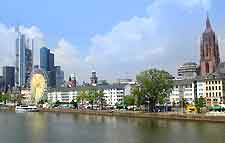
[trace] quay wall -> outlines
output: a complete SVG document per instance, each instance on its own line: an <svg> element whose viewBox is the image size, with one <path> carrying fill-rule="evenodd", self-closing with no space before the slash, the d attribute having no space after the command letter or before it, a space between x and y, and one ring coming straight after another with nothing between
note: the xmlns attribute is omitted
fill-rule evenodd
<svg viewBox="0 0 225 143"><path fill-rule="evenodd" d="M44 112L57 112L68 113L85 114L90 115L109 116L117 116L124 117L143 118L154 118L159 119L178 120L182 120L197 121L216 122L220 122L225 123L225 116L221 115L209 115L205 114L189 113L179 113L175 112L155 113L142 112L134 111L113 111L115 112L107 111L102 111L88 110L84 110L66 109L42 109L39 111Z"/></svg>

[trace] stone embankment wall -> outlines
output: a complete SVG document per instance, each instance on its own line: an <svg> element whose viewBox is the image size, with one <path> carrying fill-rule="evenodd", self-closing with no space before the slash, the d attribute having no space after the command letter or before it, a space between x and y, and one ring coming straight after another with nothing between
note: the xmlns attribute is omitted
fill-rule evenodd
<svg viewBox="0 0 225 143"><path fill-rule="evenodd" d="M225 116L220 115L216 115L196 114L177 113L176 112L160 113L150 113L142 112L124 111L109 112L111 111L102 111L84 110L65 109L41 109L41 112L58 112L69 113L86 114L91 115L110 116L115 116L126 117L145 118L155 118L160 119L177 120L181 120L198 121L217 122L221 122L225 123Z"/></svg>

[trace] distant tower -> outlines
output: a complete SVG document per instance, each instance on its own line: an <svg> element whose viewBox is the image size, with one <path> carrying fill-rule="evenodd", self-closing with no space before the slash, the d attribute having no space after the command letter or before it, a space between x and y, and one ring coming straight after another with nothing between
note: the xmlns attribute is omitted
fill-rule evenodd
<svg viewBox="0 0 225 143"><path fill-rule="evenodd" d="M206 24L206 28L202 35L201 39L200 48L200 72L201 76L206 76L207 74L215 72L220 62L220 58L219 51L218 41L216 37L215 33L212 28L210 22L208 15L207 17Z"/></svg>
<svg viewBox="0 0 225 143"><path fill-rule="evenodd" d="M30 41L25 35L21 33L19 27L15 27L17 28L15 30L17 34L16 43L16 79L16 86L23 87L27 86L28 85L28 81L31 75L33 66L33 40Z"/></svg>
<svg viewBox="0 0 225 143"><path fill-rule="evenodd" d="M91 81L91 85L95 85L93 86L97 85L98 79L96 71L92 71L90 79Z"/></svg>

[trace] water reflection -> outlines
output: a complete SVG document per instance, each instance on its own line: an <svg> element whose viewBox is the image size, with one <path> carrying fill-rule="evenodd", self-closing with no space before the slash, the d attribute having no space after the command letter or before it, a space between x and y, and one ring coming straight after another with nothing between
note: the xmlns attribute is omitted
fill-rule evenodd
<svg viewBox="0 0 225 143"><path fill-rule="evenodd" d="M8 143L16 142L17 143L64 143L73 142L96 143L147 143L151 142L164 143L212 143L212 142L219 143L225 143L224 133L225 129L225 124L208 123L194 122L174 121L140 118L141 119L133 118L119 117L97 116L92 116L67 113L28 113L24 114L6 113L0 113L0 136L1 142Z"/></svg>

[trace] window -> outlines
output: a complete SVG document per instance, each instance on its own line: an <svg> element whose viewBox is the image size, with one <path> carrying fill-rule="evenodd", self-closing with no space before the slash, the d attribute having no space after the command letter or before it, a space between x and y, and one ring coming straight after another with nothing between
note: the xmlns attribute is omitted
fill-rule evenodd
<svg viewBox="0 0 225 143"><path fill-rule="evenodd" d="M208 88L206 85L206 90L207 92Z"/></svg>
<svg viewBox="0 0 225 143"><path fill-rule="evenodd" d="M209 85L211 83L209 80Z"/></svg>
<svg viewBox="0 0 225 143"><path fill-rule="evenodd" d="M209 90L211 90L211 87L209 85Z"/></svg>
<svg viewBox="0 0 225 143"><path fill-rule="evenodd" d="M221 86L219 86L219 90L221 90Z"/></svg>
<svg viewBox="0 0 225 143"><path fill-rule="evenodd" d="M215 86L216 91L217 90L217 86Z"/></svg>
<svg viewBox="0 0 225 143"><path fill-rule="evenodd" d="M211 93L209 93L209 97L211 97Z"/></svg>
<svg viewBox="0 0 225 143"><path fill-rule="evenodd" d="M217 84L217 81L215 81L215 84Z"/></svg>
<svg viewBox="0 0 225 143"><path fill-rule="evenodd" d="M217 98L218 94L216 91L216 96Z"/></svg>
<svg viewBox="0 0 225 143"><path fill-rule="evenodd" d="M214 91L212 94L214 98Z"/></svg>
<svg viewBox="0 0 225 143"><path fill-rule="evenodd" d="M212 86L212 90L214 90L214 86Z"/></svg>
<svg viewBox="0 0 225 143"><path fill-rule="evenodd" d="M214 84L214 81L212 81L212 84Z"/></svg>
<svg viewBox="0 0 225 143"><path fill-rule="evenodd" d="M221 92L219 92L219 97L221 97Z"/></svg>
<svg viewBox="0 0 225 143"><path fill-rule="evenodd" d="M220 84L220 81L218 81L218 84Z"/></svg>
<svg viewBox="0 0 225 143"><path fill-rule="evenodd" d="M208 93L206 93L206 97L208 97Z"/></svg>

